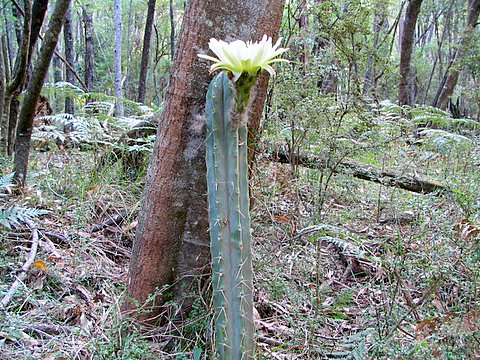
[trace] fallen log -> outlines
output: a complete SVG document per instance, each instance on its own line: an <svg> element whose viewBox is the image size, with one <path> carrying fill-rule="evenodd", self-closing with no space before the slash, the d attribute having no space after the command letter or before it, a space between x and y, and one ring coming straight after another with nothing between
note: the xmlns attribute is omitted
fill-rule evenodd
<svg viewBox="0 0 480 360"><path fill-rule="evenodd" d="M283 163L298 165L313 169L323 169L330 168L333 173L343 174L391 187L395 187L417 193L427 194L428 193L449 191L446 186L438 182L425 179L418 176L412 176L396 170L381 169L372 165L367 165L352 159L346 158L335 164L331 164L325 159L319 156L302 154L291 154L280 150L274 153L270 153L265 156L268 160Z"/></svg>

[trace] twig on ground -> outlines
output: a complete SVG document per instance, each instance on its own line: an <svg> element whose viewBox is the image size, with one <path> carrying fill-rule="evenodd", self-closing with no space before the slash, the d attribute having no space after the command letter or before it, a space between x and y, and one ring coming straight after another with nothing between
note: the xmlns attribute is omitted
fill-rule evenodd
<svg viewBox="0 0 480 360"><path fill-rule="evenodd" d="M35 259L37 252L39 240L38 232L34 224L30 220L25 220L26 224L32 229L32 243L30 251L27 256L26 260L21 269L22 271L17 277L17 278L8 291L4 296L0 302L0 307L5 308L11 300L18 289L23 283L23 282L27 276L27 272L33 263Z"/></svg>

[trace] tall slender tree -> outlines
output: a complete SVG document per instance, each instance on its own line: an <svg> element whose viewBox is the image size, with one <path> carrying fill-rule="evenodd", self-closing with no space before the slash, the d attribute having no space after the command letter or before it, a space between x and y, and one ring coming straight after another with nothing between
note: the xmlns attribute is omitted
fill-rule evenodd
<svg viewBox="0 0 480 360"><path fill-rule="evenodd" d="M446 109L456 87L460 73L459 65L466 51L466 47L469 42L469 37L477 25L480 13L480 0L469 0L469 8L467 18L467 23L453 61L445 80L441 85L441 88L439 92L438 100L433 105L444 110Z"/></svg>
<svg viewBox="0 0 480 360"><path fill-rule="evenodd" d="M3 112L5 96L6 84L6 71L8 71L6 64L4 60L4 50L3 52L4 47L3 45L5 40L5 36L0 36L0 151L4 151L3 150L6 144L6 140L7 126L6 119L4 119ZM2 12L0 9L0 15Z"/></svg>
<svg viewBox="0 0 480 360"><path fill-rule="evenodd" d="M411 73L411 60L414 43L414 36L418 17L423 0L409 0L406 10L403 24L403 28L399 35L400 35L400 79L398 100L401 105L413 105L413 98L411 92L411 81L410 77Z"/></svg>
<svg viewBox="0 0 480 360"><path fill-rule="evenodd" d="M57 0L52 15L51 15L46 35L42 44L38 58L35 64L34 71L21 107L15 143L15 156L14 160L15 168L15 179L22 185L26 184L27 169L33 123L36 107L51 60L54 53L63 24L64 19L66 12L70 5L71 0Z"/></svg>
<svg viewBox="0 0 480 360"><path fill-rule="evenodd" d="M156 0L149 0L148 3L147 16L144 35L143 46L141 61L137 101L143 103L145 100L146 91L147 75L152 35L156 2Z"/></svg>
<svg viewBox="0 0 480 360"><path fill-rule="evenodd" d="M176 284L171 290L175 299L183 300L184 308L188 309L192 299L187 296L189 288L195 275L206 273L210 261L206 195L206 185L204 117L205 96L210 77L207 63L197 58L197 51L208 52L208 41L212 37L229 41L236 39L261 39L263 34L277 37L285 0L246 0L240 1L220 0L216 1L192 0L188 3L168 89L166 103L162 114L155 147L147 178L146 188L130 265L128 288L128 300L125 305L125 310L134 310L139 302L151 309L151 313L138 313L137 317L144 320L157 314L159 303L147 302L148 297L165 286ZM254 131L258 126L266 93L268 77L263 77L257 84L251 116L251 127Z"/></svg>
<svg viewBox="0 0 480 360"><path fill-rule="evenodd" d="M23 35L15 61L14 70L12 74L11 81L7 84L6 88L4 104L4 112L8 118L7 122L6 145L5 151L7 155L11 156L13 154L15 131L17 122L19 103L18 97L23 89L26 79L29 63L29 47L31 27L32 13L31 4L30 0L24 0L23 5Z"/></svg>
<svg viewBox="0 0 480 360"><path fill-rule="evenodd" d="M66 14L64 24L63 31L64 43L65 59L68 65L70 65L66 67L66 81L73 84L75 80L75 75L71 69L75 69L74 58L74 47L73 36L72 13L71 8L69 8ZM74 98L66 95L65 100L65 113L74 114L75 108Z"/></svg>
<svg viewBox="0 0 480 360"><path fill-rule="evenodd" d="M171 57L172 61L174 59L175 51L175 26L174 11L173 0L169 0L169 8L170 28L170 43Z"/></svg>
<svg viewBox="0 0 480 360"><path fill-rule="evenodd" d="M93 3L89 2L88 4L82 7L82 17L84 29L85 45L85 53L84 57L85 63L85 69L84 78L85 84L91 92L94 87L94 44L93 21L92 9Z"/></svg>
<svg viewBox="0 0 480 360"><path fill-rule="evenodd" d="M116 116L124 116L123 96L122 75L122 7L121 0L114 0L114 88L116 100L115 103L115 108Z"/></svg>

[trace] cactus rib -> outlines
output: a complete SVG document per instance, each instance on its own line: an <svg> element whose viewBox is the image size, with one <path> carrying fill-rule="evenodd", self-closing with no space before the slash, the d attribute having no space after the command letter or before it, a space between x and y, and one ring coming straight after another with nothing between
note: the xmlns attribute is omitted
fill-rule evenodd
<svg viewBox="0 0 480 360"><path fill-rule="evenodd" d="M235 111L236 92L226 73L221 73L212 80L207 95L207 130L206 153L212 264L212 280L214 297L215 315L216 350L219 359L253 359L254 340L251 249L248 185L248 175L246 147L246 126L234 121L239 114Z"/></svg>

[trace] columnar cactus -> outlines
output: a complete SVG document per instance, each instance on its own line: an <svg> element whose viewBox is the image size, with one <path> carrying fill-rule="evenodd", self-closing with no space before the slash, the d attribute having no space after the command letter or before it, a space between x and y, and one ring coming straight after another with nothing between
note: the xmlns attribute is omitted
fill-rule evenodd
<svg viewBox="0 0 480 360"><path fill-rule="evenodd" d="M219 60L202 54L198 56L215 61L210 70L224 70L213 79L208 89L206 107L207 123L206 156L212 262L212 277L215 313L215 324L216 358L224 360L254 359L253 280L249 204L247 145L247 118L250 92L261 69L274 73L269 63L283 60L273 58L287 49L277 49L279 42L273 47L270 39L265 36L260 43L237 41L230 44L212 39L209 47L219 56Z"/></svg>
<svg viewBox="0 0 480 360"><path fill-rule="evenodd" d="M235 90L226 73L222 72L211 82L207 96L207 147L206 151L212 261L212 275L215 309L215 330L218 355L220 359L230 359L253 358L254 345L253 338L254 319L253 321L252 270L250 247L251 242L247 173L246 125L237 124L235 108Z"/></svg>

